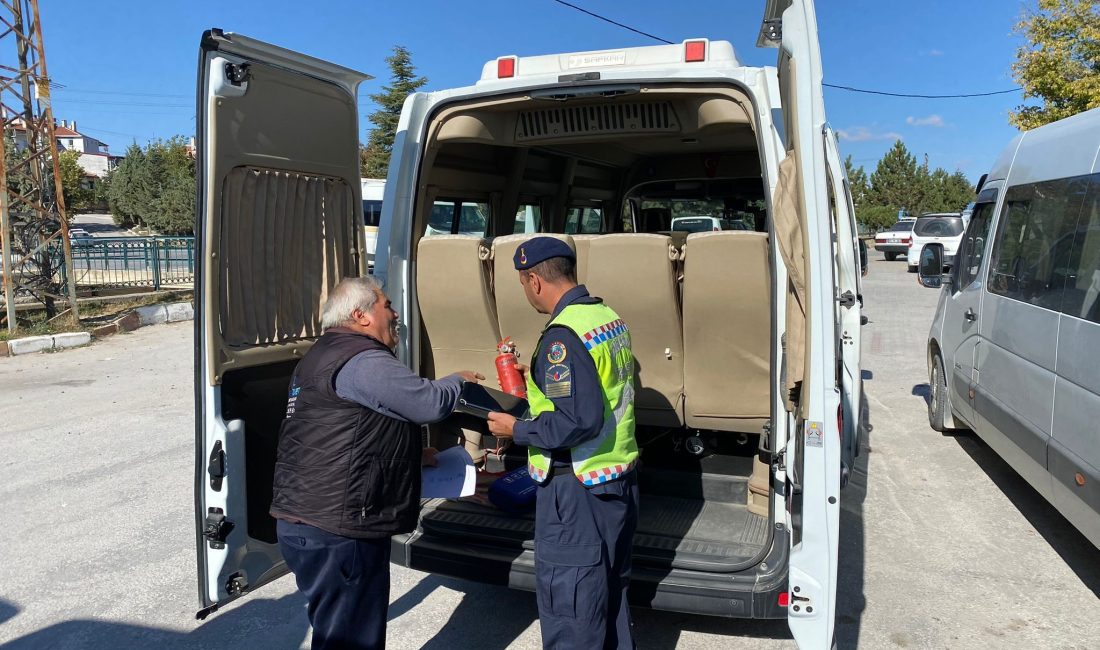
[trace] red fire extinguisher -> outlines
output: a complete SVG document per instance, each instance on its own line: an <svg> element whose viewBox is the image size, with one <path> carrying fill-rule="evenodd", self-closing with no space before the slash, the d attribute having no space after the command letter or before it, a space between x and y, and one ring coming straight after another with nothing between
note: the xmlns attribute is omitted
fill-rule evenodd
<svg viewBox="0 0 1100 650"><path fill-rule="evenodd" d="M515 344L509 336L508 337L498 343L498 355L495 360L499 383L503 391L517 397L526 398L526 387L524 379L517 367L518 363Z"/></svg>

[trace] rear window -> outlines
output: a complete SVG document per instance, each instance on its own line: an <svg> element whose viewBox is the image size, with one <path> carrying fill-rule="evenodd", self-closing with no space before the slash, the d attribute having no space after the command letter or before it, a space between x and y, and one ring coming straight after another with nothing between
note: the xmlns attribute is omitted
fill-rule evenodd
<svg viewBox="0 0 1100 650"><path fill-rule="evenodd" d="M715 220L711 218L684 218L675 220L672 225L672 230L691 233L709 231L714 230L716 226Z"/></svg>
<svg viewBox="0 0 1100 650"><path fill-rule="evenodd" d="M936 218L918 219L913 229L913 233L918 236L927 237L952 237L960 235L963 231L964 227L961 217L938 217Z"/></svg>
<svg viewBox="0 0 1100 650"><path fill-rule="evenodd" d="M914 221L904 221L894 224L890 229L889 227L889 232L908 232L913 230L914 225Z"/></svg>

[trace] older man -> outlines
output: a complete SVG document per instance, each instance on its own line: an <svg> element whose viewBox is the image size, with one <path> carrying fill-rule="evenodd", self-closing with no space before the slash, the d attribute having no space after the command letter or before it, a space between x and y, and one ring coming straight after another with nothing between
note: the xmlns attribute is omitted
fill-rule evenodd
<svg viewBox="0 0 1100 650"><path fill-rule="evenodd" d="M422 464L434 464L435 449L423 449L420 425L445 418L452 412L463 381L476 381L485 377L466 370L432 382L417 376L395 357L399 316L375 279L366 277L344 279L332 290L321 314L323 333L295 369L289 389L287 413L280 432L271 515L276 518L280 550L308 602L308 615L313 628L312 648L384 648L389 594L390 536L414 530L418 514Z"/></svg>
<svg viewBox="0 0 1100 650"><path fill-rule="evenodd" d="M550 315L526 375L531 419L519 421L505 413L490 413L490 432L528 446L528 472L541 488L537 491L535 544L537 600L544 648L633 648L630 619L626 597L631 567L632 541L638 518L639 496L635 466L638 457L634 415L634 362L628 328L615 312L575 282L575 256L569 245L552 237L535 237L518 247L513 262L529 303L539 312Z"/></svg>

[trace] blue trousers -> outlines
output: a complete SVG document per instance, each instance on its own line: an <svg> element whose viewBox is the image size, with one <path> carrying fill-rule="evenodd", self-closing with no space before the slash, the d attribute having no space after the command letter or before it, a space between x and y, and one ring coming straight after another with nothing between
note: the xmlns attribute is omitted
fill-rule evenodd
<svg viewBox="0 0 1100 650"><path fill-rule="evenodd" d="M569 469L555 469L556 475L540 488L537 493L535 545L537 602L544 648L563 649L634 648L627 597L631 565L632 542L637 523L639 500L636 471L610 484L588 488L578 482Z"/></svg>
<svg viewBox="0 0 1100 650"><path fill-rule="evenodd" d="M312 650L346 649L365 650L382 650L385 646L390 580L390 538L354 539L332 534L309 525L277 520L277 532L280 549L287 565L293 573L298 587L308 601L307 612L313 631Z"/></svg>

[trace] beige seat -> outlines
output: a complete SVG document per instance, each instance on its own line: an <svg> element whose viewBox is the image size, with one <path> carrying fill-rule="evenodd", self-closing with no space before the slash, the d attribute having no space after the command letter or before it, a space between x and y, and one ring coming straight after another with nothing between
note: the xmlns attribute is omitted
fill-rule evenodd
<svg viewBox="0 0 1100 650"><path fill-rule="evenodd" d="M634 233L630 234L604 234L588 241L585 283L593 295L600 297L619 314L629 328L636 365L636 388L635 411L638 424L660 426L681 426L683 422L683 343L675 262L670 255L671 238L665 235Z"/></svg>
<svg viewBox="0 0 1100 650"><path fill-rule="evenodd" d="M522 363L530 365L531 357L541 332L549 319L548 315L539 313L530 305L519 282L518 273L514 268L513 255L521 243L537 236L555 237L566 242L572 249L576 250L573 240L569 235L543 233L526 233L497 237L492 240L492 251L493 285L497 314L498 329L502 337L511 337L516 344Z"/></svg>
<svg viewBox="0 0 1100 650"><path fill-rule="evenodd" d="M485 243L480 237L459 235L438 235L422 238L418 245L416 272L417 295L423 325L429 345L422 346L425 372L430 378L437 378L461 370L477 371L489 378L495 378L496 345L500 339L494 303L491 292L486 263L482 260Z"/></svg>
<svg viewBox="0 0 1100 650"><path fill-rule="evenodd" d="M686 240L684 252L683 301L683 330L685 340L690 341L684 357L684 381L686 423L690 427L740 432L759 433L770 414L770 355L772 327L769 254L767 234L745 231L692 233Z"/></svg>
<svg viewBox="0 0 1100 650"><path fill-rule="evenodd" d="M587 280L591 243L595 240L605 235L598 234L577 234L572 236L574 242L577 261L577 280L579 284L585 284Z"/></svg>

